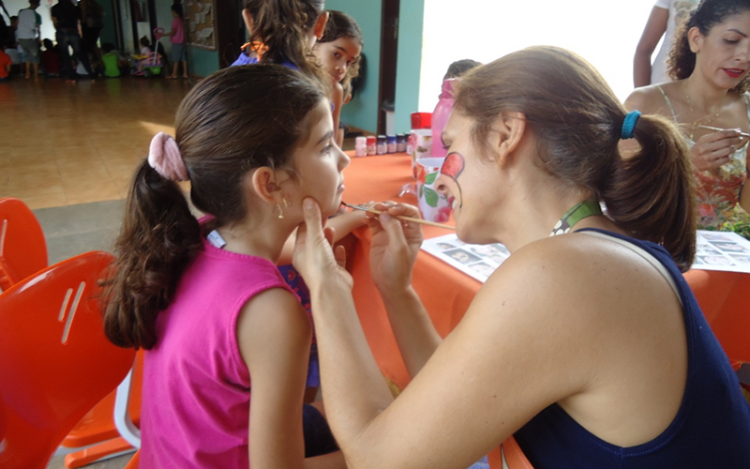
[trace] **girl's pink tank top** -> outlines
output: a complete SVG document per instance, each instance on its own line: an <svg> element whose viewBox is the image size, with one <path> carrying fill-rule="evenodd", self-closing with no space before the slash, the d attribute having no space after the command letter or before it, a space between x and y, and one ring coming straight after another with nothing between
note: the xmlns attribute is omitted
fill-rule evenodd
<svg viewBox="0 0 750 469"><path fill-rule="evenodd" d="M236 325L241 307L256 294L272 288L282 288L292 292L284 281L275 265L266 259L220 250L204 240L204 249L188 267L179 282L174 301L157 318L157 346L145 353L141 418L142 444L139 467L143 469L158 468L202 469L215 468L229 469L249 467L248 442L248 428L251 382L249 372L241 357L236 337Z"/></svg>

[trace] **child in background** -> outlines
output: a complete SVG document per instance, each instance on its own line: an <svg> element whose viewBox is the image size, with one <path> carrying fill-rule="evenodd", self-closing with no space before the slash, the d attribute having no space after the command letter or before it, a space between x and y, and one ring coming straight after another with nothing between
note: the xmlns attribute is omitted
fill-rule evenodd
<svg viewBox="0 0 750 469"><path fill-rule="evenodd" d="M53 42L49 39L43 39L44 50L41 53L41 62L43 71L46 77L57 77L60 73L59 52Z"/></svg>
<svg viewBox="0 0 750 469"><path fill-rule="evenodd" d="M350 161L331 140L332 124L329 101L320 84L277 64L226 68L206 78L188 93L176 113L176 140L161 133L152 140L148 159L137 169L128 198L123 227L116 244L117 259L107 296L104 328L112 341L123 347L145 347L140 467L218 468L279 467L346 467L323 417L314 407L302 405L312 326L300 303L274 266L286 240L303 220L302 200L307 196L317 200L326 216L338 212L343 188L342 171ZM192 203L208 216L195 220L177 182L190 180Z"/></svg>
<svg viewBox="0 0 750 469"><path fill-rule="evenodd" d="M243 50L238 58L232 65L244 65L256 63L277 63L296 69L309 76L324 79L324 75L314 58L311 51L317 39L322 37L329 14L324 11L324 0L243 0L242 16L250 36L250 41L243 46Z"/></svg>
<svg viewBox="0 0 750 469"><path fill-rule="evenodd" d="M12 61L9 55L5 53L1 48L0 50L0 81L6 81L10 79L10 73L12 65Z"/></svg>
<svg viewBox="0 0 750 469"><path fill-rule="evenodd" d="M113 44L109 43L102 44L102 61L104 65L104 76L110 78L116 78L121 76L123 67L127 67L127 61L123 60Z"/></svg>
<svg viewBox="0 0 750 469"><path fill-rule="evenodd" d="M141 46L140 53L140 55L144 56L148 56L152 51L152 50L149 39L145 36L142 36L139 41Z"/></svg>
<svg viewBox="0 0 750 469"><path fill-rule="evenodd" d="M460 77L472 69L482 65L482 63L469 59L463 59L451 63L442 81L453 78L458 78Z"/></svg>
<svg viewBox="0 0 750 469"><path fill-rule="evenodd" d="M348 75L349 70L355 70L359 59L363 44L361 30L355 20L345 13L338 11L329 11L329 16L323 36L315 45L313 50L323 69L330 78L332 89L331 100L334 106L333 114L334 126L337 130L336 141L340 147L343 143L343 134L340 130L340 115L341 107L345 104L343 84L344 80L351 81L356 75Z"/></svg>
<svg viewBox="0 0 750 469"><path fill-rule="evenodd" d="M176 3L171 6L171 11L173 18L171 30L163 35L170 37L171 48L170 60L173 64L173 73L165 78L169 79L174 79L178 78L178 65L182 63L182 78L186 79L189 78L187 64L187 50L184 41L184 26L182 5Z"/></svg>

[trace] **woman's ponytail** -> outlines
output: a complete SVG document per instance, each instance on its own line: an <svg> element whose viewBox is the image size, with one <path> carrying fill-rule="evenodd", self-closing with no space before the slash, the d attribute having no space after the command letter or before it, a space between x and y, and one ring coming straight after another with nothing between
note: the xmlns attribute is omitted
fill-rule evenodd
<svg viewBox="0 0 750 469"><path fill-rule="evenodd" d="M684 139L675 125L660 116L644 115L638 119L633 131L633 136L640 145L640 151L635 155L616 159L611 175L599 190L602 199L606 204L609 216L619 225L639 238L661 244L669 251L677 265L684 271L690 268L695 252L695 218L692 168Z"/></svg>
<svg viewBox="0 0 750 469"><path fill-rule="evenodd" d="M167 307L174 297L178 281L187 266L202 247L199 223L191 213L186 200L178 184L163 177L144 160L138 169L129 192L121 232L115 244L116 261L113 267L112 275L106 282L104 323L105 331L110 340L118 346L151 349L156 343L156 320L158 313Z"/></svg>

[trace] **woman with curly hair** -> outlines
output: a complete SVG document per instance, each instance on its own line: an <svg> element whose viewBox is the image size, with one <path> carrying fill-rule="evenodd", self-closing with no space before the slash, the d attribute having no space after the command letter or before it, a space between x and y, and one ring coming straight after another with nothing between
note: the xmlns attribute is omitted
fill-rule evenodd
<svg viewBox="0 0 750 469"><path fill-rule="evenodd" d="M750 190L743 190L747 176L748 132L750 128L750 97L746 92L750 83L750 0L704 0L693 12L676 39L669 60L669 70L674 82L659 84L636 89L625 102L626 107L646 113L660 114L674 120L680 127L691 150L691 157L697 181L698 229L719 229L725 223L748 217L746 211L750 210Z"/></svg>

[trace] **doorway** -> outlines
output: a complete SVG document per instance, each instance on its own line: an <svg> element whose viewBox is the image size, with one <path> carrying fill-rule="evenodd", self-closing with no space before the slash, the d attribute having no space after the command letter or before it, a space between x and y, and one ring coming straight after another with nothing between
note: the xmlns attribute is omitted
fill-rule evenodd
<svg viewBox="0 0 750 469"><path fill-rule="evenodd" d="M378 134L386 134L387 129L392 132L395 99L399 17L400 0L383 0L382 7L381 38L380 77L378 122L377 126Z"/></svg>

